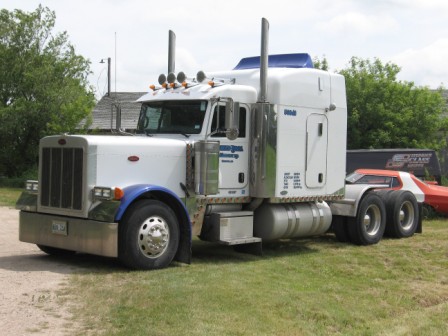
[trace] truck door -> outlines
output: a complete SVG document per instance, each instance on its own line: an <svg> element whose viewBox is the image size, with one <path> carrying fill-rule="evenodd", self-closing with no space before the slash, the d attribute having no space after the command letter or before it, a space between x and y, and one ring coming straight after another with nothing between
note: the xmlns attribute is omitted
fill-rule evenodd
<svg viewBox="0 0 448 336"><path fill-rule="evenodd" d="M322 187L326 184L327 166L327 161L328 121L326 116L322 114L310 114L307 119L307 145L306 168L306 184L308 188L317 188Z"/></svg>
<svg viewBox="0 0 448 336"><path fill-rule="evenodd" d="M244 105L240 105L239 118L239 134L236 140L228 140L225 134L219 132L211 135L211 139L220 141L219 170L219 182L220 196L226 196L237 195L235 196L247 195L248 191L244 190L248 185L249 147L249 136L248 131L249 109ZM217 105L214 109L212 121L210 127L212 134L216 129L223 130L225 123L225 105ZM219 106L219 123L217 123L218 108Z"/></svg>

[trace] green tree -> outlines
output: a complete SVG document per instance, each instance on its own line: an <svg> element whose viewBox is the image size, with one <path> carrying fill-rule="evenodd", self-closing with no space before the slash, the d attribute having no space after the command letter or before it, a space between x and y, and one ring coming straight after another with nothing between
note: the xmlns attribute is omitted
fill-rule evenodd
<svg viewBox="0 0 448 336"><path fill-rule="evenodd" d="M373 61L353 57L349 63L349 67L339 72L345 77L347 93L348 113L348 145L349 149L366 148L431 148L437 150L446 145L440 132L446 130L447 120L441 116L446 109L446 103L443 98L440 91L432 91L425 87L416 87L413 82L404 82L396 80L400 69L397 65L390 63L383 64L378 58Z"/></svg>
<svg viewBox="0 0 448 336"><path fill-rule="evenodd" d="M313 58L313 62L314 68L327 71L329 70L329 65L327 60L325 56L325 54L321 60L319 57L315 57Z"/></svg>
<svg viewBox="0 0 448 336"><path fill-rule="evenodd" d="M88 84L87 77L90 72L90 62L81 56L77 55L73 46L68 41L67 32L53 34L56 16L53 11L40 6L33 12L27 13L20 10L9 11L4 9L0 11L0 140L2 145L0 151L0 173L10 177L20 175L25 171L35 166L37 162L39 138L47 135L75 131L82 120L88 120L95 101L93 92Z"/></svg>

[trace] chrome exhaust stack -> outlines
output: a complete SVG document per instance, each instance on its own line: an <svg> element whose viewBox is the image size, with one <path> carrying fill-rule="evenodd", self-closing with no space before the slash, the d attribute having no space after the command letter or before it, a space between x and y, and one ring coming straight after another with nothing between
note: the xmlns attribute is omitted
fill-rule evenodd
<svg viewBox="0 0 448 336"><path fill-rule="evenodd" d="M268 65L268 56L269 24L268 19L262 18L261 41L260 64L260 89L259 93L258 102L263 103L267 103L267 87Z"/></svg>
<svg viewBox="0 0 448 336"><path fill-rule="evenodd" d="M251 143L252 148L250 181L251 191L251 196L259 198L270 198L275 196L276 165L268 163L267 153L270 153L269 159L275 162L276 150L276 141L277 137L276 130L276 120L274 106L268 102L268 41L269 23L266 18L262 18L261 41L260 66L260 86L257 103L252 106L252 124L254 130L251 135L252 138Z"/></svg>
<svg viewBox="0 0 448 336"><path fill-rule="evenodd" d="M170 30L169 31L169 36L168 55L168 74L176 72L175 71L175 48L176 36L174 32Z"/></svg>

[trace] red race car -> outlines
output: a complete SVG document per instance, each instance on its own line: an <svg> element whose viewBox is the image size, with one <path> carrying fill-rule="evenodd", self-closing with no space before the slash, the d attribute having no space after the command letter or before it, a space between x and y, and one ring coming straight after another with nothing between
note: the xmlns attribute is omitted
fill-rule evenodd
<svg viewBox="0 0 448 336"><path fill-rule="evenodd" d="M414 195L419 203L423 202L426 205L424 211L429 211L434 210L439 213L446 215L448 215L448 187L444 187L431 182L425 182L419 179L412 174L405 172L388 170L366 169L358 169L347 176L346 181L347 184L362 184L377 185L381 188L388 188L396 190L410 190Z"/></svg>

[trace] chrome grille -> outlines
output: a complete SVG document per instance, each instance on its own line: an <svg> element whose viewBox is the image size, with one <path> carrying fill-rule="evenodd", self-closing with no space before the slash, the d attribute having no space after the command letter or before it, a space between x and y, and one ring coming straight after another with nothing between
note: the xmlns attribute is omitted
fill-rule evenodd
<svg viewBox="0 0 448 336"><path fill-rule="evenodd" d="M82 210L83 161L83 148L42 148L42 158L40 185L40 202L41 206L78 210Z"/></svg>

